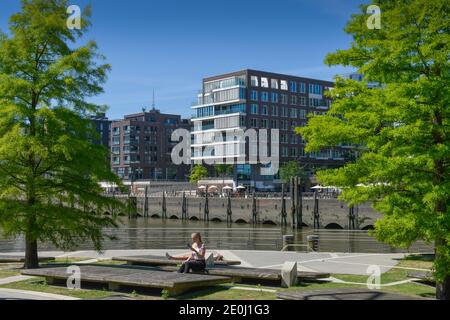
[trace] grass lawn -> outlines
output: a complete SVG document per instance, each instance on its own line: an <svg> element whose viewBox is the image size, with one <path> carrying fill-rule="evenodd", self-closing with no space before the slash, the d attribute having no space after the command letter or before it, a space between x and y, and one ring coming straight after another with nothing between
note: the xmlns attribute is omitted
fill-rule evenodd
<svg viewBox="0 0 450 320"><path fill-rule="evenodd" d="M103 298L115 295L115 293L110 291L104 290L88 290L84 289L78 290L70 290L62 286L58 286L48 285L45 281L45 279L40 277L30 279L26 280L12 283L0 286L0 288L5 288L22 290L35 291L56 294L69 296L84 299L96 299Z"/></svg>
<svg viewBox="0 0 450 320"><path fill-rule="evenodd" d="M287 290L313 290L339 288L362 288L367 289L366 284L367 276L361 275L355 275L333 274L332 277L348 282L364 283L361 285L324 282L303 283L288 289L255 285L250 285L229 283L184 294L176 298L184 300L271 300L276 299L276 292L267 292L259 289L268 289L280 291ZM70 296L85 299L96 299L109 297L119 294L116 292L98 289L69 290L63 286L47 285L44 278L37 277L28 280L7 284L0 287L6 288L45 292ZM397 266L403 268L394 268L381 275L381 283L383 284L400 281L408 279L407 274L414 270L402 269L407 268L431 269L433 260L422 256L411 256L405 259L400 260ZM381 287L380 291L392 292L406 295L433 298L435 297L435 287L417 283L406 283L399 285ZM126 292L122 294L137 299L161 299L162 295L130 292ZM12 270L0 269L0 278L12 276L20 274L18 270ZM49 264L66 264L87 259L63 258ZM107 265L111 264L118 265L123 264L123 262L117 261L106 260L96 263L102 265ZM232 286L244 287L254 289L248 290L231 289Z"/></svg>
<svg viewBox="0 0 450 320"><path fill-rule="evenodd" d="M3 278L5 278L20 275L20 274L19 270L14 270L0 269L0 279Z"/></svg>

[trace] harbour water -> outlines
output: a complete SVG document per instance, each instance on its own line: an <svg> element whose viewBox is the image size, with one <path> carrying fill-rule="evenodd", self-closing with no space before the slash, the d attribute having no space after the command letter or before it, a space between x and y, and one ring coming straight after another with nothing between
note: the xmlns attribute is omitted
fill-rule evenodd
<svg viewBox="0 0 450 320"><path fill-rule="evenodd" d="M326 229L318 230L307 228L296 230L269 225L233 224L229 227L226 223L214 222L167 220L147 218L130 219L123 218L118 229L106 229L105 232L117 238L113 240L105 240L103 249L178 249L185 248L192 232L201 232L207 246L212 249L257 250L273 250L280 251L283 247L282 236L288 234L294 236L297 251L307 251L307 236L314 234L319 236L319 251L328 252L361 252L374 253L415 252L432 252L432 247L421 242L414 244L409 250L394 248L379 242L367 231L331 230ZM25 246L23 238L7 239L0 236L0 252L10 252L23 251ZM81 243L73 250L93 250L92 243ZM39 250L56 250L53 245L46 243L39 243Z"/></svg>

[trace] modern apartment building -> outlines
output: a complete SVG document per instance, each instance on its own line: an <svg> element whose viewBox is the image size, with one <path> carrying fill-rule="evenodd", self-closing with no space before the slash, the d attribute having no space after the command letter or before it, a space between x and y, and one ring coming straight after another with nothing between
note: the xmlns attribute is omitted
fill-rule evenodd
<svg viewBox="0 0 450 320"><path fill-rule="evenodd" d="M111 120L108 119L104 113L101 113L94 116L91 116L91 120L95 129L100 136L99 140L94 140L93 143L97 144L101 144L109 149L110 145L110 136L111 124Z"/></svg>
<svg viewBox="0 0 450 320"><path fill-rule="evenodd" d="M323 95L325 91L330 90L333 86L332 82L275 73L252 70L248 69L231 73L205 78L198 96L198 100L192 107L194 113L191 120L193 125L192 138L193 142L192 161L198 163L208 160L238 159L244 157L248 158L249 144L244 145L232 137L227 139L227 133L238 130L255 129L279 129L279 151L280 165L288 161L294 160L307 164L311 167L334 167L344 164L347 149L343 146L315 153L304 153L305 142L300 136L295 134L294 129L300 126L305 126L310 113L320 114L326 112L330 105L330 100ZM234 178L238 184L242 184L260 190L274 188L279 181L278 174L270 176L260 174L261 164L246 164L234 164ZM223 137L218 142L217 136Z"/></svg>
<svg viewBox="0 0 450 320"><path fill-rule="evenodd" d="M111 166L113 171L124 180L185 180L190 168L190 165L176 165L172 164L171 157L172 148L178 143L171 141L171 135L173 131L179 128L190 129L190 124L189 120L181 119L180 115L168 114L161 113L159 110L153 108L152 110L124 116L124 119L112 122L111 129Z"/></svg>

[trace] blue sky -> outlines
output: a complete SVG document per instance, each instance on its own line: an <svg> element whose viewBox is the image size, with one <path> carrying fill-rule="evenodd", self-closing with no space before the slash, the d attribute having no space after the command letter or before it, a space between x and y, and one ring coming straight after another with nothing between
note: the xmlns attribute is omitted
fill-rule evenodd
<svg viewBox="0 0 450 320"><path fill-rule="evenodd" d="M163 112L178 113L186 117L191 115L190 105L195 99L203 77L247 68L331 80L335 74L349 72L342 67L330 68L322 63L326 54L350 46L351 38L342 31L350 15L357 12L363 0L280 0L276 1L250 0L128 0L74 0L70 2L81 7L91 4L93 9L92 26L84 39L94 39L112 67L108 82L104 85L105 93L92 99L96 103L109 105L108 117L115 119L129 113L138 112L145 106L150 107L152 99L152 90L156 91L156 106ZM9 16L20 9L20 0L0 0L0 30L6 31Z"/></svg>

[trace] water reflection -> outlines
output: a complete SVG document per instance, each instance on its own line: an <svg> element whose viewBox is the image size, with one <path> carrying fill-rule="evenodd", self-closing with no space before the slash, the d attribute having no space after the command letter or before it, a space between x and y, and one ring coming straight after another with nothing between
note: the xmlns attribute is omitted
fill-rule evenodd
<svg viewBox="0 0 450 320"><path fill-rule="evenodd" d="M118 229L105 229L108 234L115 236L117 240L108 240L104 242L104 249L180 249L185 248L192 232L201 232L206 243L209 248L226 249L257 250L279 250L283 247L282 236L286 234L293 234L296 244L306 244L306 236L312 234L317 234L320 238L319 250L325 252L361 252L376 253L402 252L406 250L399 250L378 242L365 231L329 230L314 230L307 228L295 231L290 228L282 228L271 225L262 225L254 226L246 224L233 224L229 226L225 223L216 222L186 221L175 220L147 219L142 218L133 220L123 219ZM24 238L10 239L0 238L0 252L24 251ZM432 248L419 241L408 250L412 252L430 252ZM81 243L75 250L94 250L91 243ZM56 250L51 244L43 243L39 244L39 250ZM305 251L306 247L299 247L298 250Z"/></svg>

